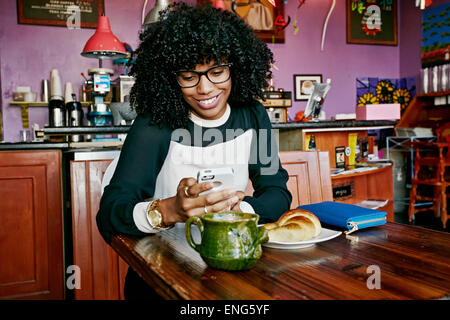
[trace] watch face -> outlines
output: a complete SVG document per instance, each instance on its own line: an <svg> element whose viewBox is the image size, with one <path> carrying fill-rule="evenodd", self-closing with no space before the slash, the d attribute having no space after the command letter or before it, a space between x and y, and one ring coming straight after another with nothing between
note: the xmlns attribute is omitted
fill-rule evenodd
<svg viewBox="0 0 450 320"><path fill-rule="evenodd" d="M162 218L160 213L158 211L154 210L153 210L149 212L149 218L150 222L153 227L158 227L161 223Z"/></svg>

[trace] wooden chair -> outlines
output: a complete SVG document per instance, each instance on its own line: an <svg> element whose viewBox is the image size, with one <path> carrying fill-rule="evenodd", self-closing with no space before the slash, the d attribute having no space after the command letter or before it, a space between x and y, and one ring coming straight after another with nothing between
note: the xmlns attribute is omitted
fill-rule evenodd
<svg viewBox="0 0 450 320"><path fill-rule="evenodd" d="M286 151L279 153L280 160L283 167L289 173L289 178L287 186L293 197L291 205L291 208L296 208L296 206L325 201L333 201L332 188L329 161L329 156L327 151ZM118 161L118 157L110 163L106 170L102 182L102 193L105 186L108 185L113 174ZM250 179L245 194L252 195L254 191Z"/></svg>
<svg viewBox="0 0 450 320"><path fill-rule="evenodd" d="M128 266L102 238L97 229L95 217L98 210L100 200L104 187L108 185L117 164L118 158L111 160L97 160L71 161L70 165L71 171L73 230L74 264L78 265L82 271L81 275L82 288L75 291L75 299L123 299L123 289L125 276ZM297 151L290 152L280 152L280 159L283 166L289 173L289 180L287 185L293 197L291 208L295 208L299 205L323 201L332 201L332 192L328 152L308 151L303 152ZM253 189L250 182L245 194L253 194Z"/></svg>
<svg viewBox="0 0 450 320"><path fill-rule="evenodd" d="M424 211L433 210L436 217L440 216L444 229L448 220L447 209L447 188L450 184L448 177L446 177L446 169L450 167L450 122L436 130L437 142L429 142L415 141L411 143L415 150L414 163L414 176L412 180L412 186L410 194L410 200L408 214L409 222L412 222L414 215L419 212ZM418 189L420 185L431 187L433 195L424 195L419 193ZM425 206L417 209L417 200L431 201L431 206Z"/></svg>
<svg viewBox="0 0 450 320"><path fill-rule="evenodd" d="M331 178L329 160L329 156L327 151L286 151L279 153L280 160L284 169L288 172L289 176L287 186L292 195L291 209L301 205L326 201L333 201ZM254 190L250 181L246 191L246 195L252 195Z"/></svg>
<svg viewBox="0 0 450 320"><path fill-rule="evenodd" d="M111 247L107 245L99 233L96 222L96 216L104 186L102 185L103 177L110 167L111 160L83 160L70 162L71 176L73 252L73 262L81 269L81 289L74 290L74 300L111 300L124 299L123 292L125 276L129 267Z"/></svg>

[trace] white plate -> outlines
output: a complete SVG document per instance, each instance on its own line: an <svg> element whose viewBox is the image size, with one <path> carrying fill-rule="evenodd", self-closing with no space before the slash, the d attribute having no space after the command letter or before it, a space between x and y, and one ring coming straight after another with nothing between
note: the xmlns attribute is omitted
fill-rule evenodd
<svg viewBox="0 0 450 320"><path fill-rule="evenodd" d="M318 236L310 240L297 242L288 242L270 241L262 244L263 246L271 248L282 249L288 250L293 249L305 248L313 246L314 244L330 240L342 234L342 231L336 231L322 227L321 232Z"/></svg>

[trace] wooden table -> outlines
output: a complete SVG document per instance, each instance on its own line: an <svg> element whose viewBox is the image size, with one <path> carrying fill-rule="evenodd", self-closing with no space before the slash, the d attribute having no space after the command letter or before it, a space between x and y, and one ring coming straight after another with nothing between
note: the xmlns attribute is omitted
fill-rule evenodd
<svg viewBox="0 0 450 320"><path fill-rule="evenodd" d="M263 256L254 268L249 270L229 272L209 268L197 253L187 244L184 234L184 224L179 224L170 230L138 239L122 235L113 237L112 246L126 262L162 296L167 299L188 299L201 300L232 299L236 300L299 299L438 299L450 297L450 234L409 225L388 222L386 225L358 231L350 235L343 234L336 238L304 249L286 250L263 248Z"/></svg>

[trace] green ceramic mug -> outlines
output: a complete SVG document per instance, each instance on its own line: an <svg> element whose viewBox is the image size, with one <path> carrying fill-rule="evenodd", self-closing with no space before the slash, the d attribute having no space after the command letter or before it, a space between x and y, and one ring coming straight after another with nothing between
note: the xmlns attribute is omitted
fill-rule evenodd
<svg viewBox="0 0 450 320"><path fill-rule="evenodd" d="M257 226L259 215L251 213L226 212L224 213L210 213L206 214L201 217L192 217L187 220L185 226L185 231L187 240L191 247L198 251L208 266L219 269L228 270L241 270L250 268L254 266L262 255L261 243L268 241L268 234L265 228ZM195 243L192 237L191 228L192 223L197 225L200 231L201 236L201 240L200 244Z"/></svg>

